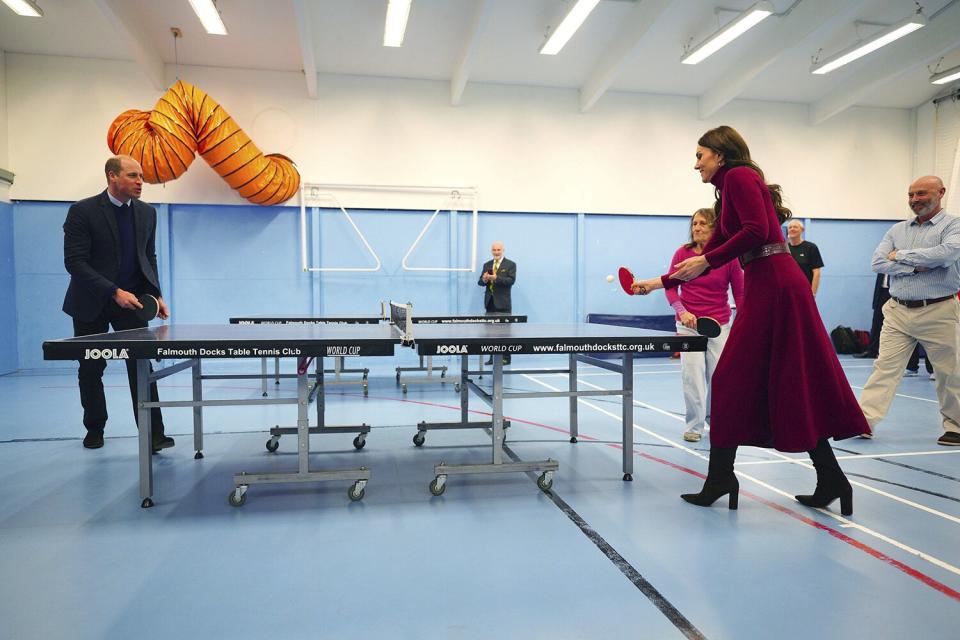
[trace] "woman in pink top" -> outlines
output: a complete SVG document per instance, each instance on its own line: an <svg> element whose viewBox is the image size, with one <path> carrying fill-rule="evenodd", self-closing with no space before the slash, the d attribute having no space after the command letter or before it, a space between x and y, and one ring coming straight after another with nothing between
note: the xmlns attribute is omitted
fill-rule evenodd
<svg viewBox="0 0 960 640"><path fill-rule="evenodd" d="M728 291L732 289L737 308L742 304L743 286L743 272L738 262L732 261L678 287L665 290L667 299L676 312L677 329L678 335L697 335L696 322L698 317L711 317L721 325L721 335L707 340L707 350L703 352L685 352L681 354L681 374L686 413L686 429L682 439L691 442L701 441L705 424L708 420L711 379L729 334L731 311L728 300ZM678 264L687 258L702 255L704 247L714 231L717 216L712 208L704 208L695 212L690 222L690 241L676 251L670 264Z"/></svg>
<svg viewBox="0 0 960 640"><path fill-rule="evenodd" d="M813 494L795 496L804 505L821 508L840 498L842 514L852 515L852 488L836 460L828 440L853 437L870 430L838 360L815 303L808 281L789 252L780 225L792 214L783 204L779 185L768 185L741 135L726 125L707 131L698 141L695 167L704 182L716 186L717 228L701 254L675 264L671 274L633 284L638 294L661 288L674 288L738 258L744 268L744 299L712 381L710 455L708 476L700 493L680 496L689 503L706 507L722 496L729 495L729 508L736 508L739 484L733 469L738 445L772 447L785 452L807 451L816 470L817 486Z"/></svg>

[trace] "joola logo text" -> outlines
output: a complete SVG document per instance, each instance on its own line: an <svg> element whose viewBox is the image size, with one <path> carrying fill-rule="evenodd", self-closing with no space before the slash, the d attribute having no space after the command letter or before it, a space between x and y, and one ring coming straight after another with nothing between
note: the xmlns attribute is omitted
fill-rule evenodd
<svg viewBox="0 0 960 640"><path fill-rule="evenodd" d="M437 354L467 354L467 349L466 345L438 345L437 350Z"/></svg>
<svg viewBox="0 0 960 640"><path fill-rule="evenodd" d="M86 349L85 352L84 359L129 359L128 349L106 348L104 349Z"/></svg>

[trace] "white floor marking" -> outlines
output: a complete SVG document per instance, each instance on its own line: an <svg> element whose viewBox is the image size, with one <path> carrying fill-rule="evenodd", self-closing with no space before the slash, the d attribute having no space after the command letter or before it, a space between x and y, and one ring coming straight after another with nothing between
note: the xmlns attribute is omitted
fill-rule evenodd
<svg viewBox="0 0 960 640"><path fill-rule="evenodd" d="M960 449L946 450L891 453L869 454L862 454L840 455L836 456L838 460L878 459L901 457L919 456L960 454ZM775 460L747 461L736 464L749 465L782 464L791 462L787 460L777 459Z"/></svg>
<svg viewBox="0 0 960 640"><path fill-rule="evenodd" d="M824 509L817 509L823 514L836 520L841 527L854 529L891 545L904 552L926 561L956 575L960 575L960 569L936 557L911 547L885 535L854 522L840 515ZM669 445L704 460L709 459L702 454L634 423L633 428ZM741 471L736 471L737 476L750 481L790 500L795 500L793 495ZM859 487L866 489L934 514L940 513L873 488L858 482L851 482ZM622 416L613 413L586 400L578 398L578 402L612 418L618 422L622 420ZM674 419L684 421L684 419L642 402L634 401L634 404L645 407ZM535 383L554 391L566 390L551 386L532 375L523 376ZM809 464L784 456L787 461L811 468ZM946 514L940 514L947 519L959 522L960 520ZM583 383L598 390L604 389L583 380Z"/></svg>
<svg viewBox="0 0 960 640"><path fill-rule="evenodd" d="M906 394L897 393L894 397L901 397L916 400L937 404L938 404L938 400L934 399L923 398ZM862 390L864 386L851 385L852 388Z"/></svg>

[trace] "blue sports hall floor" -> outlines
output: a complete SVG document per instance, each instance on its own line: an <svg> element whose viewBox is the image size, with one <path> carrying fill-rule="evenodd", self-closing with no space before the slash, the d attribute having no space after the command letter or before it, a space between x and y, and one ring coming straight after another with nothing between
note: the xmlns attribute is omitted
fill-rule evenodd
<svg viewBox="0 0 960 640"><path fill-rule="evenodd" d="M413 385L403 395L394 378L395 361L371 359L369 397L352 385L327 388L328 424L367 422L374 427L363 450L354 449L351 434L313 436L313 468L369 466L372 476L361 502L347 499L348 482L251 486L244 507L228 506L233 473L296 469L296 438L284 435L275 454L264 449L269 426L295 424L292 406L205 409L205 459L193 460L191 410L165 409L167 431L178 445L154 457L156 507L141 510L137 478L137 441L123 367L112 363L105 378L111 415L104 449L84 450L75 368L19 372L0 379L0 638L306 638L355 639L778 638L958 638L960 629L960 447L938 447L939 422L933 382L925 376L903 379L889 416L873 439L836 442L837 455L854 486L854 516L843 518L836 503L825 512L802 507L792 495L813 491L814 473L806 456L742 447L736 463L742 489L739 511L729 511L723 499L709 509L686 505L678 494L699 489L710 442L684 443L678 360L644 359L635 367L635 481L622 482L620 466L620 398L611 396L580 400L580 443L568 443L568 402L565 398L507 400L508 454L524 459L554 458L561 464L550 494L539 491L532 476L521 473L451 477L442 497L428 492L435 462L488 462L490 441L482 430L429 432L423 448L412 445L416 422L458 419L457 397L450 385ZM258 381L222 380L205 384L207 398L260 397ZM565 373L509 376L510 389L567 389ZM162 400L189 399L190 378L187 372L160 381ZM603 370L581 367L580 388L611 388L619 379ZM842 359L855 393L864 384L872 361ZM515 356L513 366L562 367L565 360ZM269 392L276 396L295 396L294 381L284 380ZM471 397L476 416L487 407Z"/></svg>

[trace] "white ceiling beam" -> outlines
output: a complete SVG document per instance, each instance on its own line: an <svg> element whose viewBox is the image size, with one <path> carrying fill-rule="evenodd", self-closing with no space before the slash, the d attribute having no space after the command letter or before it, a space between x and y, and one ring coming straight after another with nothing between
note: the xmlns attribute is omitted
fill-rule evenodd
<svg viewBox="0 0 960 640"><path fill-rule="evenodd" d="M161 91L167 88L164 70L164 64L159 52L146 44L151 40L132 3L122 2L115 0L94 0L96 4L115 32L125 44L128 51L133 57L155 89Z"/></svg>
<svg viewBox="0 0 960 640"><path fill-rule="evenodd" d="M876 52L869 61L863 62L855 70L851 69L852 81L843 85L842 89L810 105L810 119L813 124L819 124L855 105L866 96L911 70L926 64L960 45L960 3L955 3L931 20L926 27Z"/></svg>
<svg viewBox="0 0 960 640"><path fill-rule="evenodd" d="M293 0L293 4L297 25L302 62L302 67L309 97L316 99L318 95L318 86L316 63L315 59L312 23L305 4L305 0Z"/></svg>
<svg viewBox="0 0 960 640"><path fill-rule="evenodd" d="M699 114L701 119L707 119L742 93L748 84L784 53L800 44L803 40L815 32L833 28L850 20L869 0L858 0L851 2L837 2L833 0L805 0L796 6L788 15L778 18L758 35L756 43L730 67L731 71L720 76L706 92L699 97Z"/></svg>
<svg viewBox="0 0 960 640"><path fill-rule="evenodd" d="M623 27L602 55L596 67L592 70L580 91L580 111L585 112L592 108L613 83L640 43L645 35L666 10L673 0L641 0L627 17Z"/></svg>
<svg viewBox="0 0 960 640"><path fill-rule="evenodd" d="M470 75L471 67L479 45L480 37L487 23L491 10L491 2L487 0L474 0L473 12L460 54L452 77L450 89L451 95L451 103L454 107L459 105Z"/></svg>

